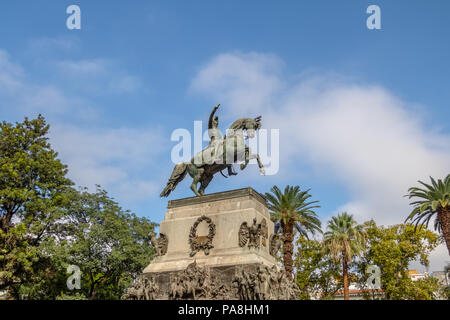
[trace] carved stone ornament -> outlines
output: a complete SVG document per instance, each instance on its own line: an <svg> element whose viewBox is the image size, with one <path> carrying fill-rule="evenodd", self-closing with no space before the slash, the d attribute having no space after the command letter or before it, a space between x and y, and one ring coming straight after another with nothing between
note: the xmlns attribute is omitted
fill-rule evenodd
<svg viewBox="0 0 450 320"><path fill-rule="evenodd" d="M273 257L277 257L276 256L281 247L282 243L282 242L278 235L276 234L272 234L270 238L269 245L269 252Z"/></svg>
<svg viewBox="0 0 450 320"><path fill-rule="evenodd" d="M126 292L121 298L125 300L152 300L156 299L211 300L295 300L299 298L300 290L292 279L287 278L285 272L279 269L276 265L268 266L264 264L254 265L230 266L223 268L214 268L198 265L195 261L182 270L172 272L167 279L166 277L149 276L142 275Z"/></svg>
<svg viewBox="0 0 450 320"><path fill-rule="evenodd" d="M149 278L142 275L135 281L133 285L128 288L126 292L121 298L123 300L155 300L159 292L159 287L156 282L154 276Z"/></svg>
<svg viewBox="0 0 450 320"><path fill-rule="evenodd" d="M237 298L241 300L294 300L298 299L300 291L297 285L293 281L288 279L283 271L279 271L275 265L271 267L262 264L254 271L248 271L243 268L236 269L236 273L232 281L233 286L237 291Z"/></svg>
<svg viewBox="0 0 450 320"><path fill-rule="evenodd" d="M261 244L265 247L267 246L268 232L268 226L266 221L267 220L263 218L263 220L261 222L261 234L262 238L261 240Z"/></svg>
<svg viewBox="0 0 450 320"><path fill-rule="evenodd" d="M240 227L239 232L239 246L241 247L245 247L246 245L250 248L260 248L261 237L262 231L262 223L256 224L257 219L255 217L253 220L253 224L249 226L247 222L243 222Z"/></svg>
<svg viewBox="0 0 450 320"><path fill-rule="evenodd" d="M261 264L255 268L251 268L244 266L235 269L235 273L231 280L227 281L221 277L224 273L217 270L213 272L210 268L198 266L195 261L184 270L178 272L171 277L168 295L169 299L187 299L228 300L232 299L249 300L293 300L297 299L300 291L295 283L287 278L284 271L278 269L275 265L271 267Z"/></svg>
<svg viewBox="0 0 450 320"><path fill-rule="evenodd" d="M196 260L194 262L188 265L186 269L172 276L171 275L169 290L169 299L192 299L196 300L200 296L206 299L207 295L207 291L210 287L210 283L209 272L204 268L197 265Z"/></svg>
<svg viewBox="0 0 450 320"><path fill-rule="evenodd" d="M168 238L165 234L161 233L159 238L156 238L156 234L152 231L149 235L152 246L155 248L157 257L158 256L162 256L166 254L167 253L168 243Z"/></svg>
<svg viewBox="0 0 450 320"><path fill-rule="evenodd" d="M204 250L205 255L209 255L209 250L213 248L212 242L216 232L216 228L210 217L204 216L200 216L191 228L189 236L189 242L191 249L190 257L191 257L201 250ZM209 232L207 236L198 236L197 231L198 225L205 220L208 225Z"/></svg>

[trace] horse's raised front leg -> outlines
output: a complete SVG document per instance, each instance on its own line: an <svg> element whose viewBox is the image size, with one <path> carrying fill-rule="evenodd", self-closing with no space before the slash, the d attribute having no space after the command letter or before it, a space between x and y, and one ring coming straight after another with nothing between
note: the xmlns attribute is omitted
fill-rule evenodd
<svg viewBox="0 0 450 320"><path fill-rule="evenodd" d="M250 151L248 147L245 147L245 152L244 163L241 164L240 167L241 170L244 170L248 164L250 160Z"/></svg>
<svg viewBox="0 0 450 320"><path fill-rule="evenodd" d="M249 157L249 161L247 161L247 164L250 160L255 159L256 159L258 164L258 166L260 169L260 173L263 175L265 175L265 170L263 165L260 159L260 156L257 154L250 154Z"/></svg>
<svg viewBox="0 0 450 320"><path fill-rule="evenodd" d="M261 174L265 175L265 170L263 165L260 159L259 154L250 154L250 150L247 146L245 149L245 156L244 163L241 164L241 170L244 170L248 164L250 160L255 159L257 160L258 165L260 169Z"/></svg>
<svg viewBox="0 0 450 320"><path fill-rule="evenodd" d="M237 175L237 173L233 171L233 168L231 164L227 165L228 174L229 176L236 175Z"/></svg>
<svg viewBox="0 0 450 320"><path fill-rule="evenodd" d="M263 165L260 159L260 158L259 154L253 154L249 157L252 159L256 159L259 167L260 169L260 173L264 175L265 175L265 170Z"/></svg>

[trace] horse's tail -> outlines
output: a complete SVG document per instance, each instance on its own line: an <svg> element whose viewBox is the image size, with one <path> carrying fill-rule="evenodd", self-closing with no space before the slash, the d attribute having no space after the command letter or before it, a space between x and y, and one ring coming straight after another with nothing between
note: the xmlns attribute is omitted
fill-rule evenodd
<svg viewBox="0 0 450 320"><path fill-rule="evenodd" d="M186 175L187 171L187 163L180 163L175 166L175 167L169 180L168 181L166 186L160 195L160 197L167 197L176 187L179 182L183 180Z"/></svg>

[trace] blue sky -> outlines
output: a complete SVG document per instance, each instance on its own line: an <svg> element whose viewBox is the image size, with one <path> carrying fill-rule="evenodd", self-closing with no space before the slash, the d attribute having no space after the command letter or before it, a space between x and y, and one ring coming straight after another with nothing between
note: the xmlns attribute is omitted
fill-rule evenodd
<svg viewBox="0 0 450 320"><path fill-rule="evenodd" d="M0 5L0 113L2 120L17 121L43 113L52 126L51 141L70 170L69 174L77 184L91 186L98 182L126 208L157 222L163 219L167 200L158 197L173 167L169 152L176 143L169 140L172 130L179 128L193 129L193 120L206 120L212 107L218 103L222 104L219 114L223 130L238 116L263 116L263 127L280 129L281 168L277 175L261 177L254 165L229 180L219 176L211 183L208 193L249 186L264 193L273 185L297 184L304 188L311 188L313 199L322 201L318 212L323 222L338 211L347 210L361 221L371 218L382 224L401 223L408 212L408 200L401 197L418 180L429 176L444 177L450 170L449 84L450 80L449 1L282 1L78 1L46 0L30 1L3 1ZM82 30L66 29L66 8L72 4L80 5L82 15ZM366 8L372 4L380 5L382 30L366 29ZM187 178L168 199L191 196ZM432 268L439 268L448 257L442 249Z"/></svg>

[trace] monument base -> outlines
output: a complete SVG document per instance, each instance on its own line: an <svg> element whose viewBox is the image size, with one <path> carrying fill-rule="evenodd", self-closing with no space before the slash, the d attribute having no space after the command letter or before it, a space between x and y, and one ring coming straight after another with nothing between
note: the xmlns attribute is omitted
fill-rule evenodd
<svg viewBox="0 0 450 320"><path fill-rule="evenodd" d="M275 264L270 267L262 263L245 264L225 266L209 267L202 267L193 262L186 269L181 271L146 273L141 276L142 287L147 289L142 290L142 295L128 298L133 299L166 300L178 299L189 300L292 300L298 297L299 290L295 284L285 276L284 272L279 269Z"/></svg>
<svg viewBox="0 0 450 320"><path fill-rule="evenodd" d="M291 299L296 296L297 288L278 267L275 257L282 242L273 233L274 229L264 197L251 188L246 188L201 196L169 201L164 221L160 225L160 239L151 238L158 255L144 270L143 274L134 287L130 288L125 298L133 299Z"/></svg>

